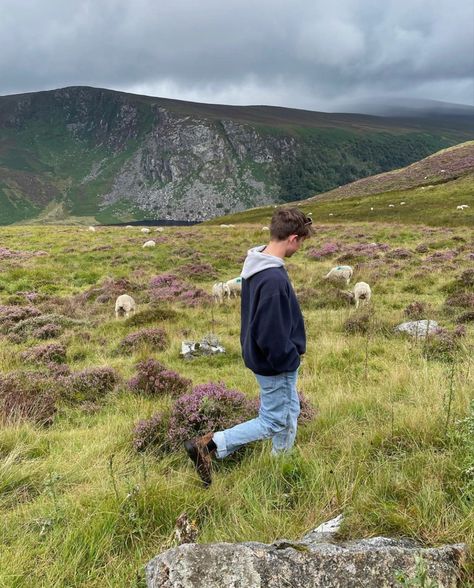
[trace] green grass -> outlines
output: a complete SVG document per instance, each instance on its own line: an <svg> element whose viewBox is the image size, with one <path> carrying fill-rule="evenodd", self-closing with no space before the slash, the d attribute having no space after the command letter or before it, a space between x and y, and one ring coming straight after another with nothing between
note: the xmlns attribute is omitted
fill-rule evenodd
<svg viewBox="0 0 474 588"><path fill-rule="evenodd" d="M1 245L14 251L47 251L49 255L3 258L0 276L0 305L23 299L21 292L36 291L40 296L37 306L45 312L71 313L85 322L67 329L59 340L67 346L68 365L74 370L103 365L116 368L125 382L98 407L72 407L62 403L51 428L39 428L27 423L4 425L0 431L0 586L41 586L48 587L143 586L143 566L155 555L173 544L174 523L183 510L197 521L200 542L293 539L343 511L345 519L342 535L347 538L380 535L413 537L426 545L463 542L474 548L473 482L474 446L458 422L467 416L474 393L472 384L474 332L470 323L452 375L450 363L425 359L422 342L396 337L390 328L406 319L402 310L415 300L430 304L432 317L451 330L460 311L449 312L443 304L461 272L472 267L473 237L469 227L432 227L377 222L322 224L315 236L286 264L297 292L309 291L302 304L307 326L308 350L302 362L299 388L318 410L315 420L299 428L296 452L283 461L271 460L268 443L255 443L238 459L217 464L214 482L208 491L203 490L184 452L138 455L131 446L131 430L136 422L170 406L171 398L149 399L130 394L125 383L138 360L153 357L196 383L221 382L254 398L258 394L255 379L240 360L238 300L222 306L189 307L172 304L176 316L149 324L166 330L170 344L163 352L146 347L125 356L115 352L122 337L139 329L113 317L113 301L102 304L91 299L80 304L74 297L108 278L127 277L136 287L134 294L140 308L146 310L149 278L195 261L211 263L222 280L237 276L246 250L268 238L258 224L245 223L228 230L205 225L164 229L165 242L145 251L139 229L100 227L96 233L72 226L13 226L0 228ZM343 324L356 310L326 301L320 278L336 261L337 255L319 262L308 258L308 251L327 241L337 241L345 248L361 242L380 242L414 251L411 259L361 259L352 281L366 280L373 288L374 324L383 325L367 336L344 333ZM228 352L223 356L185 362L179 356L181 340L198 338L214 330ZM40 341L31 338L18 344L3 339L0 349L0 371L7 372L23 369L19 354ZM429 254L460 249L454 260L431 264L431 271L424 270ZM209 291L215 279L193 280L194 284ZM428 245L428 253L415 253L420 242ZM468 560L466 576L474 571L472 559Z"/></svg>

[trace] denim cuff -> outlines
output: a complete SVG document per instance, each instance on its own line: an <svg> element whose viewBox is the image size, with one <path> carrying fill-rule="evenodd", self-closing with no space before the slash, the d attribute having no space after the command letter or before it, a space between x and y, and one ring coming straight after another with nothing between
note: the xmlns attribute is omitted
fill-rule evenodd
<svg viewBox="0 0 474 588"><path fill-rule="evenodd" d="M217 458L222 459L228 454L224 432L219 431L214 434L212 438L217 447L216 454Z"/></svg>

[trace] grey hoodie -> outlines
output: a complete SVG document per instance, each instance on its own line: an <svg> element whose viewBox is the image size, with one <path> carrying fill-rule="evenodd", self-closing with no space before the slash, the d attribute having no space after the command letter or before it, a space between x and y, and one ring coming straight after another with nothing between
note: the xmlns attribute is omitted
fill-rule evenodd
<svg viewBox="0 0 474 588"><path fill-rule="evenodd" d="M247 279L253 275L263 270L273 267L280 267L284 266L284 261L279 257L263 253L266 246L262 245L249 249L243 267L241 274L241 278Z"/></svg>

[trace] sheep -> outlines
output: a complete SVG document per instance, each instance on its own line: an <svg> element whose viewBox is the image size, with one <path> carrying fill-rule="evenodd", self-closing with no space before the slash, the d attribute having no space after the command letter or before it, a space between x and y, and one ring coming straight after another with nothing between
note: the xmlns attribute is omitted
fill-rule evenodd
<svg viewBox="0 0 474 588"><path fill-rule="evenodd" d="M130 312L136 312L136 304L134 300L130 295L126 294L122 294L116 299L115 306L115 312L116 318L125 315L125 318L129 316Z"/></svg>
<svg viewBox="0 0 474 588"><path fill-rule="evenodd" d="M365 282L357 282L354 287L353 293L356 307L356 310L359 306L360 301L364 301L364 304L368 304L371 298L371 289L369 285Z"/></svg>
<svg viewBox="0 0 474 588"><path fill-rule="evenodd" d="M131 225L128 225L124 228L128 229L132 229L135 228Z"/></svg>
<svg viewBox="0 0 474 588"><path fill-rule="evenodd" d="M212 295L214 299L215 303L222 303L224 300L226 293L230 298L230 293L227 286L225 282L217 282L213 285L212 290Z"/></svg>
<svg viewBox="0 0 474 588"><path fill-rule="evenodd" d="M143 233L149 233L150 231L150 229L145 227L146 228L142 228L141 231Z"/></svg>
<svg viewBox="0 0 474 588"><path fill-rule="evenodd" d="M345 280L348 286L353 274L353 269L351 266L343 265L334 267L333 267L323 279L327 279L331 281L336 281Z"/></svg>
<svg viewBox="0 0 474 588"><path fill-rule="evenodd" d="M371 207L370 210L373 211L374 209L374 207Z"/></svg>
<svg viewBox="0 0 474 588"><path fill-rule="evenodd" d="M401 201L400 204L400 205L404 205L407 203L405 201Z"/></svg>
<svg viewBox="0 0 474 588"><path fill-rule="evenodd" d="M395 205L394 204L390 204L387 206L391 207L395 207Z"/></svg>
<svg viewBox="0 0 474 588"><path fill-rule="evenodd" d="M142 247L144 248L155 247L156 243L154 240L150 240L146 242L145 242Z"/></svg>
<svg viewBox="0 0 474 588"><path fill-rule="evenodd" d="M156 227L155 230L157 232L163 232L164 230L164 228L162 227Z"/></svg>
<svg viewBox="0 0 474 588"><path fill-rule="evenodd" d="M267 226L263 226L261 230L264 231L269 231L269 227Z"/></svg>
<svg viewBox="0 0 474 588"><path fill-rule="evenodd" d="M469 208L469 205L465 205L465 204L463 205L458 205L457 208L459 210L464 210L465 208Z"/></svg>
<svg viewBox="0 0 474 588"><path fill-rule="evenodd" d="M96 232L96 230L94 226L89 226L88 229L91 232Z"/></svg>
<svg viewBox="0 0 474 588"><path fill-rule="evenodd" d="M229 280L225 283L228 289L228 297L231 298L233 294L235 296L233 297L237 297L241 294L242 284L242 279L240 276Z"/></svg>

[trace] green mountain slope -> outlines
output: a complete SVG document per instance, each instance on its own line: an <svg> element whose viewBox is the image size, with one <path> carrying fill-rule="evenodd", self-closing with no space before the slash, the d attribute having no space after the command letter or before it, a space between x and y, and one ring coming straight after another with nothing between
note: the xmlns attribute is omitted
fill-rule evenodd
<svg viewBox="0 0 474 588"><path fill-rule="evenodd" d="M37 218L50 222L72 218L85 222L121 222L150 219L199 221L265 204L286 202L329 190L350 181L409 164L440 149L474 137L474 123L469 115L392 118L349 114L331 114L264 106L238 107L193 103L135 95L87 87L74 87L51 91L0 97L0 225Z"/></svg>
<svg viewBox="0 0 474 588"><path fill-rule="evenodd" d="M424 224L436 226L454 226L469 225L474 227L474 140L439 152L405 168L363 179L323 194L296 203L304 210L312 213L314 221L322 223L367 221L409 224ZM258 208L209 222L218 223L259 222L267 225L274 208L274 206ZM457 209L461 205L468 205L463 210Z"/></svg>

